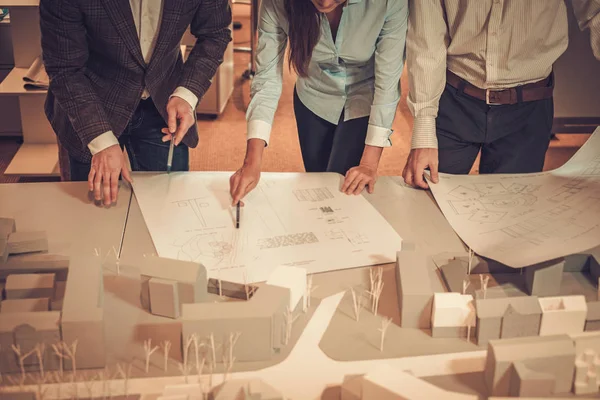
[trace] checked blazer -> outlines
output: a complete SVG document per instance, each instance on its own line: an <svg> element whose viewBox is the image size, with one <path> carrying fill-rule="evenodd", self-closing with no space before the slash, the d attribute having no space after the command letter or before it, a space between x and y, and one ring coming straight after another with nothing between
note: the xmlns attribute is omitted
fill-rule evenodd
<svg viewBox="0 0 600 400"><path fill-rule="evenodd" d="M135 112L145 87L164 120L168 119L166 108L169 97L178 86L184 86L201 99L209 87L218 67L222 63L224 51L231 39L231 11L228 0L164 0L159 33L149 64L144 61L129 1L125 0L40 0L40 19L43 59L50 81L45 107L46 114L62 146L77 160L88 163L92 158L87 146L93 139L111 129L118 138L125 129ZM179 44L188 26L197 41L184 65ZM182 141L191 148L196 147L199 141L195 123Z"/></svg>

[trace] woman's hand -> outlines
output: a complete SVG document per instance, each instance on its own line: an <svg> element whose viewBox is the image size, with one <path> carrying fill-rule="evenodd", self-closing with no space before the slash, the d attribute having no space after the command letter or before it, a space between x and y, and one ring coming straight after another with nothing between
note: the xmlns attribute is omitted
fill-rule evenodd
<svg viewBox="0 0 600 400"><path fill-rule="evenodd" d="M373 193L377 177L377 169L367 165L359 164L361 165L351 168L347 173L341 191L348 195L359 195L366 186L368 193Z"/></svg>
<svg viewBox="0 0 600 400"><path fill-rule="evenodd" d="M256 187L260 180L262 156L265 146L265 141L260 139L250 139L247 143L247 148L246 155L243 166L234 173L230 179L230 192L232 199L232 206L236 206L240 202L242 206L244 205L241 200Z"/></svg>

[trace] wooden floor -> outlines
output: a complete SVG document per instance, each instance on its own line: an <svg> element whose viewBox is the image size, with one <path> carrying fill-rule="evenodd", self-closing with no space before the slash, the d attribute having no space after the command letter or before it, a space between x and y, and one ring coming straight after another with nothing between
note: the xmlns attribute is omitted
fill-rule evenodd
<svg viewBox="0 0 600 400"><path fill-rule="evenodd" d="M249 82L241 77L248 64L249 58L248 53L235 53L236 80L233 94L223 114L215 120L200 116L198 122L200 141L199 147L190 152L190 170L223 171L233 171L241 165L244 156L246 139L246 130L245 113L249 98ZM278 171L291 172L304 171L297 136L297 132L293 112L292 97L295 78L285 67L284 72L284 82L282 95L276 115L270 145L266 151L263 166L263 171ZM407 82L405 73L402 80L403 93L394 124L393 146L385 150L379 169L380 175L400 175L408 155L413 120L406 103ZM565 163L587 139L590 135L559 135L552 141L550 149L547 155L545 169L554 169ZM19 180L14 177L7 177L2 174L19 147L15 139L0 138L0 183L15 182ZM234 44L247 46L249 40L247 6L237 4L234 9L235 19L243 23L243 28L234 32ZM36 179L28 178L20 181L31 181Z"/></svg>

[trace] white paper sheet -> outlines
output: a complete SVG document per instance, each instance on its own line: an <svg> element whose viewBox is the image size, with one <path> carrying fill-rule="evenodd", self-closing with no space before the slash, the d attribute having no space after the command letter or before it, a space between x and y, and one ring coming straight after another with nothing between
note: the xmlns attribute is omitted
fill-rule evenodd
<svg viewBox="0 0 600 400"><path fill-rule="evenodd" d="M433 194L444 214L461 239L477 253L508 265L517 268L584 251L600 245L600 127L569 162L557 170L534 174L464 175L440 174L440 183L430 185Z"/></svg>
<svg viewBox="0 0 600 400"><path fill-rule="evenodd" d="M240 229L235 229L235 208L231 206L229 191L229 173L211 172L189 172L166 174L135 174L134 179L134 191L159 256L200 262L208 268L210 277L238 283L266 281L275 267L282 265L301 266L311 273L394 262L402 240L395 231L363 196L348 196L340 192L341 176L334 174L263 174L260 184L244 201L246 205L242 208Z"/></svg>

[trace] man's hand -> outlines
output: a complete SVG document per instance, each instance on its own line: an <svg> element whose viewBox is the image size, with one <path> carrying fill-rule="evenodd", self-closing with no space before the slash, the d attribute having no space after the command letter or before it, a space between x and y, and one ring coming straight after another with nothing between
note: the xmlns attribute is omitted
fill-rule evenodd
<svg viewBox="0 0 600 400"><path fill-rule="evenodd" d="M187 101L177 96L172 96L167 104L168 122L168 128L161 129L165 135L162 139L163 143L169 141L174 137L176 146L180 144L186 134L195 122L194 114L194 110Z"/></svg>
<svg viewBox="0 0 600 400"><path fill-rule="evenodd" d="M90 172L88 178L89 190L94 192L94 197L96 201L103 201L105 206L109 206L117 201L119 175L121 174L127 182L132 183L130 172L126 165L123 152L119 145L113 145L99 152L92 157Z"/></svg>
<svg viewBox="0 0 600 400"><path fill-rule="evenodd" d="M373 193L377 177L377 169L370 166L361 164L361 165L351 168L346 174L344 182L342 186L341 191L348 195L354 194L355 195L359 195L366 186L368 193Z"/></svg>
<svg viewBox="0 0 600 400"><path fill-rule="evenodd" d="M438 150L434 148L421 148L417 149L412 149L410 153L402 175L406 184L419 188L428 189L429 187L424 177L424 172L426 168L429 168L431 173L431 179L434 183L438 183Z"/></svg>
<svg viewBox="0 0 600 400"><path fill-rule="evenodd" d="M241 201L244 197L256 187L260 179L260 163L247 163L245 162L243 166L230 177L230 193L232 197L232 205L235 206L239 201L241 206L245 205Z"/></svg>

